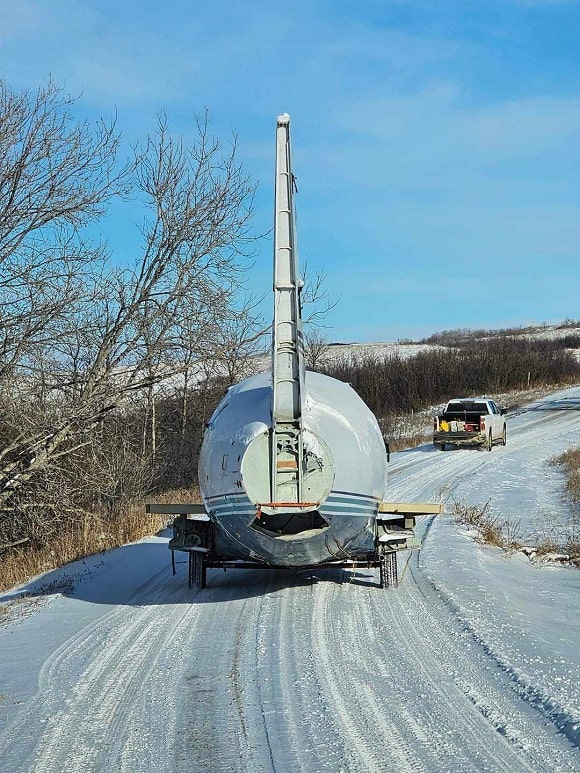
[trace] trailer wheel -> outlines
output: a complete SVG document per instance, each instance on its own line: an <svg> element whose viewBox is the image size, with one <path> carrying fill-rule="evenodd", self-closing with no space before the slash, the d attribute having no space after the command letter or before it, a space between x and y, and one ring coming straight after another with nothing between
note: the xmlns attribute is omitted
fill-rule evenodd
<svg viewBox="0 0 580 773"><path fill-rule="evenodd" d="M507 430L505 425L504 424L502 439L502 445L505 446L507 445Z"/></svg>
<svg viewBox="0 0 580 773"><path fill-rule="evenodd" d="M441 443L439 446L439 450L444 451L445 451L446 444L445 443Z"/></svg>
<svg viewBox="0 0 580 773"><path fill-rule="evenodd" d="M380 570L380 588L391 587L397 587L398 583L397 558L396 551L390 551L380 556L379 566Z"/></svg>
<svg viewBox="0 0 580 773"><path fill-rule="evenodd" d="M206 568L203 554L196 551L189 551L189 587L200 590L206 587Z"/></svg>

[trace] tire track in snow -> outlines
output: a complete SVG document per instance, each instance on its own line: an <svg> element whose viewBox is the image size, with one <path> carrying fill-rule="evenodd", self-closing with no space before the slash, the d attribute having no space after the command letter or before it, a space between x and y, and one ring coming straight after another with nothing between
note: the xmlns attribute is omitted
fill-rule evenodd
<svg viewBox="0 0 580 773"><path fill-rule="evenodd" d="M259 651L263 654L258 664L258 677L261 688L261 700L274 754L274 770L284 773L290 771L333 771L346 770L347 753L334 716L325 699L323 689L317 674L313 655L314 647L311 635L311 623L314 597L316 592L315 580L298 579L269 599L266 608L268 615L262 617Z"/></svg>
<svg viewBox="0 0 580 773"><path fill-rule="evenodd" d="M39 694L20 723L22 733L32 717L41 722L40 717L47 716L43 730L39 732L29 758L22 762L22 771L39 773L121 769L120 756L137 698L156 663L156 655L194 629L195 607L187 605L155 603L165 594L165 585L155 578L133 599L150 598L149 605L141 607L118 607L95 620L62 645L46 663L41 673Z"/></svg>
<svg viewBox="0 0 580 773"><path fill-rule="evenodd" d="M262 656L267 653L266 641L277 641L277 629L270 627L269 601L281 584L274 572L250 570L216 574L200 596L199 635L192 653L191 668L196 674L184 697L183 709L187 714L187 726L180 731L182 740L179 746L177 771L234 771L260 773L275 770L274 758L277 751L276 722L270 718L275 715L265 692Z"/></svg>
<svg viewBox="0 0 580 773"><path fill-rule="evenodd" d="M422 643L427 631L406 624L407 612L399 593L371 588L365 589L351 585L347 590L351 595L348 623L333 631L327 620L320 630L334 634L326 639L323 651L330 654L321 657L325 669L330 670L330 687L334 685L332 710L338 711L355 752L348 770L384 770L469 771L473 770L524 771L530 770L488 724L461 693L435 659L426 659ZM337 669L334 664L343 665L341 680ZM445 633L437 640L437 644L445 644ZM337 640L341 651L337 652Z"/></svg>
<svg viewBox="0 0 580 773"><path fill-rule="evenodd" d="M393 736L411 759L394 761L389 744L384 746L385 757L376 769L389 771L391 765L400 765L402 769L425 769L431 771L469 771L473 770L524 771L540 769L556 758L548 752L535 759L533 753L522 753L528 734L537 734L538 726L526 720L518 736L513 728L509 745L503 735L505 727L498 728L490 715L484 715L459 685L460 680L471 682L481 699L487 695L487 705L503 707L509 717L518 707L518 701L501 701L506 687L503 679L499 685L489 684L488 664L484 657L474 664L472 647L462 647L464 637L456 637L451 616L441 614L441 603L436 598L414 597L415 590L406 598L398 592L364 593L368 605L356 600L359 632L356 638L371 644L358 650L355 666L360 684L364 683L365 674L372 674L372 690L367 696L365 717L380 716L383 732ZM380 749L384 743L384 736L373 731L370 735ZM346 650L353 646L355 639L343 641Z"/></svg>
<svg viewBox="0 0 580 773"><path fill-rule="evenodd" d="M476 709L457 684L457 673L479 685L482 692L490 692L489 675L478 667L474 669L469 648L462 649L462 639L454 640L453 619L441 615L441 604L437 599L415 592L410 576L404 593L391 594L389 601L389 619L391 623L392 653L400 652L398 660L411 670L418 689L407 698L415 705L407 703L406 719L411 722L409 729L420 741L430 771L447 770L452 763L454 771L489 770L506 772L532 770L518 752L511 749L505 739L498 734L497 729ZM417 736L417 727L423 728L423 738Z"/></svg>
<svg viewBox="0 0 580 773"><path fill-rule="evenodd" d="M455 672L456 684L491 726L516 748L522 763L528 765L533 770L548 770L566 773L578 767L578 751L569 745L564 734L557 731L537 709L515 682L511 673L496 658L479 633L474 630L445 592L438 588L420 566L420 557L411 571L411 576L421 592L421 597L417 597L417 609L421 610L421 619L425 622L430 609L436 608L435 598L448 609L456 635L447 635L448 645L444 651L446 661ZM435 539L436 535L430 534L429 538Z"/></svg>
<svg viewBox="0 0 580 773"><path fill-rule="evenodd" d="M347 651L356 658L370 645L357 629L356 622L351 619L346 629L351 638L349 642L339 637L333 629L333 616L329 609L333 588L328 583L317 586L312 619L315 654L319 665L318 672L329 702L329 711L335 714L344 736L345 747L350 750L349 771L370 771L393 770L423 771L423 767L389 715L378 709L372 690L361 675L358 667L351 667L353 659L342 659ZM346 651L337 649L336 641L346 646Z"/></svg>
<svg viewBox="0 0 580 773"><path fill-rule="evenodd" d="M580 746L580 727L578 710L571 706L563 706L553 696L546 693L540 685L532 683L518 667L504 657L466 617L463 611L442 587L419 564L418 571L424 575L423 586L427 582L447 606L464 630L482 651L506 676L509 689L513 691L523 703L528 705L544 719L548 721L577 748ZM496 710L481 702L476 688L464 681L463 690L485 715L498 715ZM539 732L543 740L541 744L544 756L553 743L551 737L536 729L534 732L537 737ZM520 746L529 746L528 738L531 731L526 730L521 738L515 739ZM553 758L567 751L554 749ZM574 765L575 756L571 756L569 764ZM416 574L413 579L418 579Z"/></svg>

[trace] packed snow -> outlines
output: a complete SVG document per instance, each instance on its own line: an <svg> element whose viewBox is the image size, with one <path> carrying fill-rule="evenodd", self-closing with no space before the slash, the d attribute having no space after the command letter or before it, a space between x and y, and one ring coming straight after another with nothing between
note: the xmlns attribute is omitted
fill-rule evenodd
<svg viewBox="0 0 580 773"><path fill-rule="evenodd" d="M453 501L489 505L498 516L518 522L528 541L545 533L568 534L573 527L575 513L563 497L563 476L549 461L579 440L580 387L557 393L508 417L508 445L487 451L459 449L442 453L429 445L392 455L387 500L446 501L448 514L420 519L423 550L399 555L400 588L379 589L375 570L360 568L355 573L321 568L317 573L266 570L208 571L208 587L199 593L188 589L184 563L172 577L165 534L64 567L0 597L0 770L9 772L142 771L553 771L580 771L580 570L535 561L480 544L449 515Z"/></svg>

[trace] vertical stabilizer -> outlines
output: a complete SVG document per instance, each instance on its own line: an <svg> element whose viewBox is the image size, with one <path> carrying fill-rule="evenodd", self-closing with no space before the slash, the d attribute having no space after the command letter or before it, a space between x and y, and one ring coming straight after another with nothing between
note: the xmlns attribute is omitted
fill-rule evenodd
<svg viewBox="0 0 580 773"><path fill-rule="evenodd" d="M274 231L274 313L272 344L272 434L271 457L271 502L302 502L302 406L305 376L302 325L299 295L301 284L298 274L297 251L295 228L294 197L295 186L291 160L290 119L289 114L282 114L277 118L276 142L275 216Z"/></svg>

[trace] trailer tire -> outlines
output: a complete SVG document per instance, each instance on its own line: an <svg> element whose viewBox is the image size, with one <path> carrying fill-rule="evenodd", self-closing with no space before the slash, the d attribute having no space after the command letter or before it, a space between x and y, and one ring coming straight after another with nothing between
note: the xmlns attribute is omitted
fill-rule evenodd
<svg viewBox="0 0 580 773"><path fill-rule="evenodd" d="M439 443L439 450L441 451L445 451L446 447L446 445L445 443L441 443L440 445Z"/></svg>
<svg viewBox="0 0 580 773"><path fill-rule="evenodd" d="M206 587L206 569L203 552L191 551L189 554L189 587L201 590Z"/></svg>
<svg viewBox="0 0 580 773"><path fill-rule="evenodd" d="M393 587L398 587L398 577L397 558L396 551L390 550L380 556L379 562L380 578L380 588Z"/></svg>

